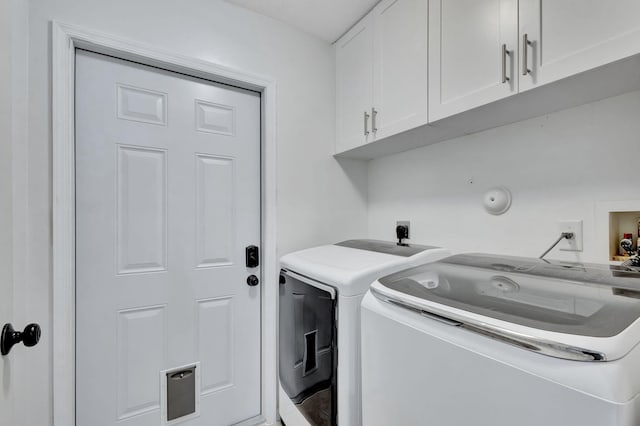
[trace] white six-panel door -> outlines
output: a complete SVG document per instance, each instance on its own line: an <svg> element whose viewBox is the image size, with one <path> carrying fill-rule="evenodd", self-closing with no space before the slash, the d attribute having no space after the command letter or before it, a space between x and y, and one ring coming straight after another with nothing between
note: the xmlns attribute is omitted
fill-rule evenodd
<svg viewBox="0 0 640 426"><path fill-rule="evenodd" d="M245 268L244 248L260 242L260 95L84 51L76 56L76 182L77 296L76 413L78 426L127 425L161 425L160 371L200 362L200 417L186 421L184 425L230 425L260 414L260 286L250 287L246 281L250 273L260 277L260 268Z"/></svg>

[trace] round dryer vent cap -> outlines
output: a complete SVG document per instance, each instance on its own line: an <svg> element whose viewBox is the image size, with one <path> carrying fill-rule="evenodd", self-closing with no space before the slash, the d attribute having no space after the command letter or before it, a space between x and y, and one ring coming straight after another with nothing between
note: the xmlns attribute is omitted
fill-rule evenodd
<svg viewBox="0 0 640 426"><path fill-rule="evenodd" d="M511 194L509 190L505 187L497 187L489 190L484 194L483 204L487 212L493 215L500 215L508 211L511 205Z"/></svg>

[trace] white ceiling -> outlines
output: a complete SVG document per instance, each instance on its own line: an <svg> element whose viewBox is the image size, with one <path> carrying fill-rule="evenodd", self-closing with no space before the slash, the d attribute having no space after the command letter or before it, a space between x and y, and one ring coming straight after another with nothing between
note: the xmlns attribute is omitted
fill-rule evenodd
<svg viewBox="0 0 640 426"><path fill-rule="evenodd" d="M243 7L284 22L326 41L332 43L336 40L371 9L380 0L253 0L226 0L230 3Z"/></svg>

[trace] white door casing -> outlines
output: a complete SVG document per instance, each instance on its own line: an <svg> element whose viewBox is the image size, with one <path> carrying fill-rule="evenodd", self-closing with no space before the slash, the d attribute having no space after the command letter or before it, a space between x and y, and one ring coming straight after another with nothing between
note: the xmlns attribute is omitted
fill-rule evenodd
<svg viewBox="0 0 640 426"><path fill-rule="evenodd" d="M246 268L243 248L260 242L260 94L208 82L89 52L76 54L76 372L77 423L81 425L145 424L156 425L161 416L159 372L198 362L201 390L200 418L187 424L216 425L233 424L260 415L260 286L248 286L246 280L251 273L260 277L259 268Z"/></svg>
<svg viewBox="0 0 640 426"><path fill-rule="evenodd" d="M429 0L429 121L431 122L498 100L518 92L518 0ZM510 55L503 55L503 44ZM505 71L503 72L503 57L505 61ZM503 74L507 77L507 81L503 82Z"/></svg>
<svg viewBox="0 0 640 426"><path fill-rule="evenodd" d="M524 49L523 38L525 34L531 43L527 48L527 68L532 71L523 76L524 50L521 54L520 68L520 91L528 90L537 86L545 84L636 54L640 51L640 2L633 0L600 1L596 0L571 1L567 0L520 0L519 4L520 46Z"/></svg>
<svg viewBox="0 0 640 426"><path fill-rule="evenodd" d="M79 47L195 76L256 90L262 92L262 159L261 163L262 189L262 284L261 312L262 320L262 380L261 405L262 415L268 424L275 422L276 414L275 390L276 386L275 363L275 345L268 342L275 342L275 309L277 277L275 238L275 82L236 70L166 52L112 36L101 34L62 24L53 23L53 151L54 185L53 288L54 306L53 335L54 371L53 375L54 399L54 425L74 425L75 405L74 395L75 387L75 319L75 263L74 166L75 162L74 153L75 143L73 135L74 85L74 71L75 49Z"/></svg>

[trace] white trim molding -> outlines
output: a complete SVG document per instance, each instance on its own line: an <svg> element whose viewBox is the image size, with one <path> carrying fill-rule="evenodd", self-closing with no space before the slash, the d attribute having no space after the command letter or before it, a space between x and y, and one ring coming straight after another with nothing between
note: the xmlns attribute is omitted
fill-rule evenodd
<svg viewBox="0 0 640 426"><path fill-rule="evenodd" d="M75 173L74 142L75 55L78 48L108 55L189 75L260 92L262 100L262 177L262 299L261 303L262 375L261 402L262 420L267 424L274 424L277 419L277 364L276 357L278 274L277 265L276 223L276 85L275 80L159 49L155 47L57 22L52 22L52 109L53 137L53 373L53 426L75 425Z"/></svg>

